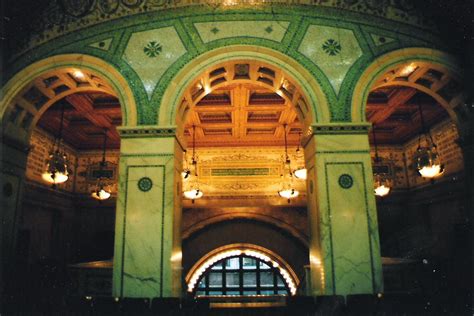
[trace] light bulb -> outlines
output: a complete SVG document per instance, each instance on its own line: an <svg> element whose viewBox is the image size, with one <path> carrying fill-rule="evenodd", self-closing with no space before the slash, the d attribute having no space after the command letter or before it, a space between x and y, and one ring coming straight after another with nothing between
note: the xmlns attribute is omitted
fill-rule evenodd
<svg viewBox="0 0 474 316"><path fill-rule="evenodd" d="M426 166L425 166L420 169L419 170L420 175L425 178L434 178L440 176L443 172L441 165L435 164L436 165Z"/></svg>
<svg viewBox="0 0 474 316"><path fill-rule="evenodd" d="M79 70L75 70L73 73L73 75L76 79L81 80L85 78L85 76L83 72Z"/></svg>
<svg viewBox="0 0 474 316"><path fill-rule="evenodd" d="M390 191L390 187L388 187L382 184L382 185L377 186L374 190L375 191L375 195L382 197L387 195Z"/></svg>
<svg viewBox="0 0 474 316"><path fill-rule="evenodd" d="M42 179L47 182L54 185L63 183L68 180L68 175L67 156L63 153L57 150L50 153L49 158L47 162L45 170L42 175Z"/></svg>
<svg viewBox="0 0 474 316"><path fill-rule="evenodd" d="M183 193L185 197L185 198L194 200L197 199L201 198L203 196L203 192L201 190L197 189L191 189L193 190L184 191Z"/></svg>
<svg viewBox="0 0 474 316"><path fill-rule="evenodd" d="M278 192L281 197L288 199L296 198L299 194L299 191L295 190L297 189L290 189L282 190Z"/></svg>
<svg viewBox="0 0 474 316"><path fill-rule="evenodd" d="M42 179L47 182L53 184L60 184L66 182L68 179L68 175L67 171L63 173L63 172L56 171L54 173L47 171L42 174Z"/></svg>
<svg viewBox="0 0 474 316"><path fill-rule="evenodd" d="M296 178L304 180L307 179L307 169L305 168L301 168L296 170L295 169L294 174Z"/></svg>
<svg viewBox="0 0 474 316"><path fill-rule="evenodd" d="M111 194L112 193L108 192L102 188L98 191L96 191L92 192L91 196L96 199L99 200L105 200L109 198L110 198Z"/></svg>
<svg viewBox="0 0 474 316"><path fill-rule="evenodd" d="M400 71L400 75L404 77L409 76L416 68L416 64L412 63L406 66Z"/></svg>
<svg viewBox="0 0 474 316"><path fill-rule="evenodd" d="M431 179L439 176L443 174L444 168L440 161L439 157L436 151L436 147L432 146L431 148L427 147L421 147L417 149L418 155L416 159L417 163L417 168L419 173L422 177Z"/></svg>
<svg viewBox="0 0 474 316"><path fill-rule="evenodd" d="M186 170L183 170L181 174L184 181L188 180L189 179L191 175L191 171L188 169L184 169Z"/></svg>

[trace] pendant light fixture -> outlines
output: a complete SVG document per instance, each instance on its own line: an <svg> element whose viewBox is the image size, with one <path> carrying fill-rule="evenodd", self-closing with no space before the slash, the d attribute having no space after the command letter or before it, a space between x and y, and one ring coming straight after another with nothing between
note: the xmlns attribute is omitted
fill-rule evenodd
<svg viewBox="0 0 474 316"><path fill-rule="evenodd" d="M299 161L303 161L302 165L298 166L293 173L295 177L302 180L306 180L307 176L307 170L304 165L304 156L301 150L300 149L301 137L301 133L300 131L299 136L298 145L296 150L295 159L297 162L298 163Z"/></svg>
<svg viewBox="0 0 474 316"><path fill-rule="evenodd" d="M389 194L392 186L392 182L390 178L387 173L382 173L381 170L383 166L381 163L381 159L378 155L378 151L375 130L375 123L372 128L374 145L375 149L375 157L373 166L374 172L374 190L376 196L383 197Z"/></svg>
<svg viewBox="0 0 474 316"><path fill-rule="evenodd" d="M183 169L181 173L181 174L183 181L188 181L191 176L191 170L189 169L187 157L187 151L185 150L183 154L184 155L184 159Z"/></svg>
<svg viewBox="0 0 474 316"><path fill-rule="evenodd" d="M423 115L422 108L420 102L418 102L422 131L419 136L418 147L414 159L416 163L416 167L419 174L421 176L424 178L433 179L440 176L444 173L444 166L441 162L437 150L437 146L434 142L430 132L426 128ZM423 134L425 136L425 140L426 146L421 146L421 139Z"/></svg>
<svg viewBox="0 0 474 316"><path fill-rule="evenodd" d="M188 175L189 179L189 181L187 181L187 190L184 191L183 194L186 199L191 199L193 204L196 199L199 199L203 197L203 192L200 190L199 185L199 179L197 169L197 165L198 163L195 151L195 125L193 125L193 146L192 159L191 164L194 171L194 175L191 175L191 170Z"/></svg>
<svg viewBox="0 0 474 316"><path fill-rule="evenodd" d="M290 203L290 200L297 197L299 195L299 191L294 188L293 183L293 174L291 168L291 162L288 153L287 138L286 129L287 125L285 123L284 128L285 154L281 177L282 182L281 184L281 188L278 192L279 196L284 198L288 200L288 203Z"/></svg>
<svg viewBox="0 0 474 316"><path fill-rule="evenodd" d="M65 106L63 102L62 107L60 125L59 131L57 136L54 141L52 149L47 160L45 170L42 175L42 179L48 183L52 184L52 187L55 188L57 184L65 183L68 179L68 164L67 157L62 146L62 134L64 119L64 108Z"/></svg>
<svg viewBox="0 0 474 316"><path fill-rule="evenodd" d="M104 174L104 169L107 165L106 160L106 147L107 135L107 131L108 130L104 129L104 139L103 144L102 161L100 162L99 169L99 174L98 176L95 190L91 193L92 198L96 199L100 201L110 198L111 194L110 190L106 185L106 178Z"/></svg>

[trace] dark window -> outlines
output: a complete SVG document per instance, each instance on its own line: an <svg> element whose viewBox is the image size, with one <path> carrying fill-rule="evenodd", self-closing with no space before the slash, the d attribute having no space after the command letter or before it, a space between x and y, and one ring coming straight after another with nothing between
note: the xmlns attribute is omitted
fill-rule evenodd
<svg viewBox="0 0 474 316"><path fill-rule="evenodd" d="M226 295L231 296L238 295L242 296L249 295L289 295L289 289L279 270L258 259L242 255L241 256L233 257L220 260L206 270L201 277L195 291L195 296L201 296Z"/></svg>

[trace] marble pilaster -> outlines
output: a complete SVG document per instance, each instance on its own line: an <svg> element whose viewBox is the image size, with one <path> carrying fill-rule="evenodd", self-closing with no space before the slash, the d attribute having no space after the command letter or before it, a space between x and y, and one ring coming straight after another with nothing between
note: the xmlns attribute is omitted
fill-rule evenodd
<svg viewBox="0 0 474 316"><path fill-rule="evenodd" d="M0 182L1 189L0 198L0 220L1 225L0 234L0 299L4 294L14 274L14 252L16 240L18 232L18 224L21 211L21 202L23 194L26 164L28 153L28 146L17 142L3 139L0 146L1 169Z"/></svg>
<svg viewBox="0 0 474 316"><path fill-rule="evenodd" d="M313 295L328 294L344 295L381 292L383 288L382 279L382 271L375 198L373 190L373 179L369 144L366 125L335 125L312 126L312 134L306 139L305 152L306 165L308 169L307 194L311 236L310 243L311 282Z"/></svg>
<svg viewBox="0 0 474 316"><path fill-rule="evenodd" d="M119 184L117 204L113 282L113 295L121 297L179 297L181 293L181 195L181 174L182 149L175 137L175 128L151 128L141 127L132 129L121 129L121 148L119 172Z"/></svg>

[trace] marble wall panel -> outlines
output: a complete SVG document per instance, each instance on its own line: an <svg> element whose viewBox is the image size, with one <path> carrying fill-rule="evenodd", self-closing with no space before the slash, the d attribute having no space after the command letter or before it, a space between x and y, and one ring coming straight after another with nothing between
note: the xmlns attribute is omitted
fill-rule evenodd
<svg viewBox="0 0 474 316"><path fill-rule="evenodd" d="M314 294L336 294L343 295L365 293L375 293L382 290L382 279L376 210L373 189L371 164L367 134L346 135L315 135L312 140L313 144L306 147L305 152L306 160L311 161L311 155L315 155L314 160L315 171L311 173L309 183L311 195L311 199L317 201L308 203L309 207L310 221L319 223L317 228L315 223L310 223L311 230L310 260L312 272L312 283L319 283L322 289L313 289Z"/></svg>
<svg viewBox="0 0 474 316"><path fill-rule="evenodd" d="M175 167L174 151L169 151L174 143L174 138L169 138L147 138L147 147L140 146L143 142L142 138L125 139L122 143L122 154L120 161L119 193L117 204L116 239L114 261L114 276L113 291L114 295L129 297L161 297L178 296L180 283L176 284L176 279L180 279L181 258L176 259L176 253L180 254L180 240L175 238L180 234L175 231L179 225L181 209L175 209L175 201L178 196L176 181L179 174Z"/></svg>

